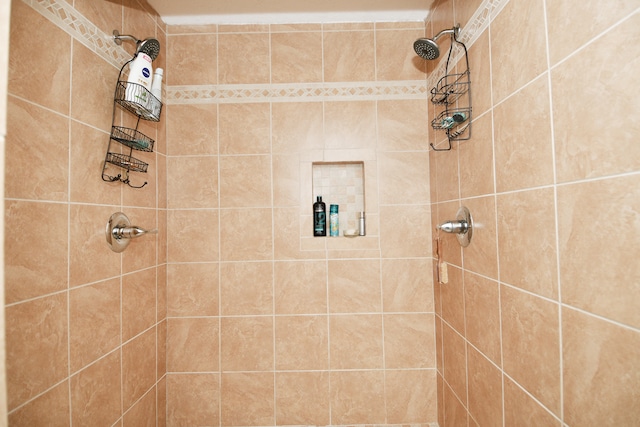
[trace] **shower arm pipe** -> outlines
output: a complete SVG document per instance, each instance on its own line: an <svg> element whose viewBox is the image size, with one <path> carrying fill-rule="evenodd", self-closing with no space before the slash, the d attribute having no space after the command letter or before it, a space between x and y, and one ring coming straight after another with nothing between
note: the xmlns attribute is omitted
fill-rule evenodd
<svg viewBox="0 0 640 427"><path fill-rule="evenodd" d="M434 42L438 40L441 36L448 34L452 35L455 41L457 41L457 37L459 33L460 28L459 24L454 27L450 29L446 29L441 31L432 39Z"/></svg>

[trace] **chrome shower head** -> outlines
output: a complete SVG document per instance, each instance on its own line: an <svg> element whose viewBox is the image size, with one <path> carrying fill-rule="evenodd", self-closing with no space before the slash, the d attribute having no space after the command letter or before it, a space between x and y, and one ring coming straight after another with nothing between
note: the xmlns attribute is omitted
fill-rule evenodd
<svg viewBox="0 0 640 427"><path fill-rule="evenodd" d="M440 54L438 45L435 41L427 38L420 38L415 41L413 46L415 51L417 55L426 60L432 60L437 58Z"/></svg>
<svg viewBox="0 0 640 427"><path fill-rule="evenodd" d="M130 35L121 35L118 30L113 30L113 34L114 42L118 45L122 45L122 39L133 40L136 44L136 50L135 55L141 52L146 54L151 57L152 60L155 60L159 54L160 50L160 43L154 38L149 38L144 40L140 40Z"/></svg>
<svg viewBox="0 0 640 427"><path fill-rule="evenodd" d="M446 34L451 34L454 39L457 40L457 36L459 32L460 26L458 25L451 29L443 30L436 35L433 39L425 38L421 38L417 39L414 43L414 50L418 56L426 60L431 60L435 59L439 57L440 51L438 46L437 41L440 37Z"/></svg>

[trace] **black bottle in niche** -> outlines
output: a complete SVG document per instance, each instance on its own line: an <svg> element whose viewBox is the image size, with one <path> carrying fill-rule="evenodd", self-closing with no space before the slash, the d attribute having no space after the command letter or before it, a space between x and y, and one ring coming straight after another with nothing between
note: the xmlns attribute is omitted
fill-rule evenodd
<svg viewBox="0 0 640 427"><path fill-rule="evenodd" d="M313 204L314 216L314 236L326 236L326 206L324 202L322 202L322 197L317 195L317 201Z"/></svg>

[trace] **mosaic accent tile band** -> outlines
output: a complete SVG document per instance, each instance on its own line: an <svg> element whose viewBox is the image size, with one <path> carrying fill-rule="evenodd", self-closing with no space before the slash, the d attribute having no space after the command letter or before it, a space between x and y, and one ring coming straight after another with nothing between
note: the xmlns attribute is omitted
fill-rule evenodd
<svg viewBox="0 0 640 427"><path fill-rule="evenodd" d="M340 84L320 83L285 85L222 85L200 86L167 86L167 104L195 104L216 102L221 103L264 102L319 101L317 100L330 101L348 98L352 100L403 99L425 99L428 92L425 81L403 81L399 82L354 82Z"/></svg>
<svg viewBox="0 0 640 427"><path fill-rule="evenodd" d="M440 75L444 75L445 62L441 62L439 66L429 77L427 82L417 81L385 82L363 82L335 84L251 85L183 86L168 86L165 104L189 104L217 102L222 103L265 102L306 101L353 99L371 100L386 99L423 99L427 94L427 88L435 86ZM102 31L64 0L21 0L64 31L119 69L131 57L126 51L113 43L112 36ZM459 39L469 47L473 44L495 16L505 7L509 0L484 0L466 26L461 31ZM452 55L454 64L462 57L462 49L457 48Z"/></svg>

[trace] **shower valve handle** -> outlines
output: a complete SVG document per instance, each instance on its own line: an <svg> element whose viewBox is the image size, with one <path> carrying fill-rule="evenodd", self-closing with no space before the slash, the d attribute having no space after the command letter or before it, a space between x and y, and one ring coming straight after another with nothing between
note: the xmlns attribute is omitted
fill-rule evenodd
<svg viewBox="0 0 640 427"><path fill-rule="evenodd" d="M456 216L456 220L450 220L436 226L437 230L456 235L458 241L463 248L469 245L473 234L474 223L468 208L463 206L459 208Z"/></svg>
<svg viewBox="0 0 640 427"><path fill-rule="evenodd" d="M448 233L457 234L462 234L467 232L469 228L469 224L463 220L458 221L448 221L441 224L437 226L438 230L441 230Z"/></svg>
<svg viewBox="0 0 640 427"><path fill-rule="evenodd" d="M126 239L135 238L141 236L145 234L157 234L159 230L155 229L151 230L146 230L136 226L127 226L121 227L117 226L112 229L112 233L114 238L119 239L125 238Z"/></svg>
<svg viewBox="0 0 640 427"><path fill-rule="evenodd" d="M132 239L147 234L158 234L158 229L146 230L134 225L132 226L128 217L123 212L117 212L110 217L107 223L105 232L106 236L106 241L112 251L116 252L120 252L124 251Z"/></svg>

